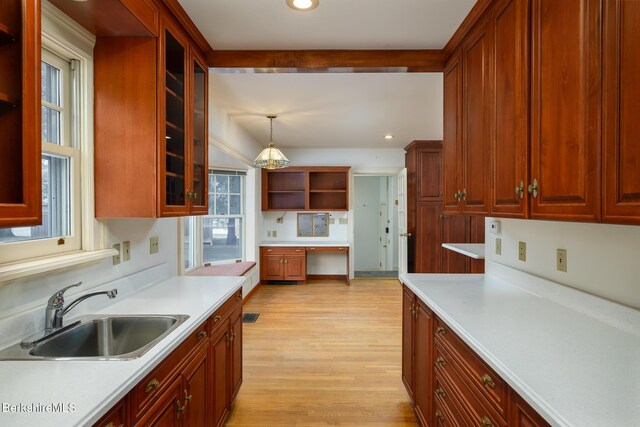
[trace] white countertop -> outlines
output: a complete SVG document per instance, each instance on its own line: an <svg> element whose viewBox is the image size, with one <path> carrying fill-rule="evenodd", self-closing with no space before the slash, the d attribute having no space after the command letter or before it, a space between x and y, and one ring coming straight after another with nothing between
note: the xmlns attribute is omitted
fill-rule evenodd
<svg viewBox="0 0 640 427"><path fill-rule="evenodd" d="M64 426L86 426L94 423L116 403L220 306L241 287L244 277L185 277L179 276L146 288L98 312L100 314L185 314L191 317L140 358L126 361L0 361L0 405L51 404L73 404L75 409L66 413L24 413L7 412L0 406L0 425L13 427L57 425Z"/></svg>
<svg viewBox="0 0 640 427"><path fill-rule="evenodd" d="M349 242L341 241L315 241L301 240L299 241L264 241L259 244L259 246L270 247L276 247L280 246L285 247L348 247L350 246Z"/></svg>
<svg viewBox="0 0 640 427"><path fill-rule="evenodd" d="M450 275L404 274L399 278L423 301L516 391L552 425L583 427L595 426L640 427L640 335L590 315L588 310L575 306L575 301L585 302L584 307L589 307L589 299L597 300L593 305L602 308L597 316L609 315L613 318L630 312L635 322L640 312L561 286L563 292L575 292L572 308L538 295L545 295L542 288L537 292L534 278L528 291L497 277L480 275Z"/></svg>
<svg viewBox="0 0 640 427"><path fill-rule="evenodd" d="M475 259L484 259L485 249L485 244L475 244L453 243L443 243L442 247Z"/></svg>

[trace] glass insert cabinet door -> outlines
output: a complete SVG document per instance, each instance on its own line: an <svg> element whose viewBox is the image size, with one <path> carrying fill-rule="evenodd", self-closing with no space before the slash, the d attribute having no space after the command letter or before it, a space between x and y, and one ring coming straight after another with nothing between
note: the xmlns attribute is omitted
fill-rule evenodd
<svg viewBox="0 0 640 427"><path fill-rule="evenodd" d="M207 176L208 172L207 163L208 163L206 146L208 142L207 137L207 68L203 61L192 52L192 67L193 65L192 77L193 98L192 107L192 182L190 194L186 194L190 197L192 204L192 213L207 213L206 201L207 199Z"/></svg>

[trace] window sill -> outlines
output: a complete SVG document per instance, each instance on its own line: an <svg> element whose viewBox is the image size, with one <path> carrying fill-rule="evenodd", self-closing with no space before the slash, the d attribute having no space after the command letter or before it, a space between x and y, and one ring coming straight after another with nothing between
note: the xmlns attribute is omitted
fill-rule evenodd
<svg viewBox="0 0 640 427"><path fill-rule="evenodd" d="M102 260L118 254L118 251L114 249L105 249L93 251L80 251L57 256L33 259L19 262L0 265L0 283L16 279L45 273L74 266Z"/></svg>

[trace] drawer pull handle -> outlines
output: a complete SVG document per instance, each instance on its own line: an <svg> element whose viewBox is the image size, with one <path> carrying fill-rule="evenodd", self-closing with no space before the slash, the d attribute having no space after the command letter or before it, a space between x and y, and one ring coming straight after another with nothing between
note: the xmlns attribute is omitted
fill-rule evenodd
<svg viewBox="0 0 640 427"><path fill-rule="evenodd" d="M491 420L488 417L484 416L486 417L482 418L481 423L483 427L494 427L494 425Z"/></svg>
<svg viewBox="0 0 640 427"><path fill-rule="evenodd" d="M203 330L199 332L197 336L198 340L201 340L206 337L207 334L205 330Z"/></svg>
<svg viewBox="0 0 640 427"><path fill-rule="evenodd" d="M493 388L495 387L495 383L492 379L488 374L484 374L481 378L483 385Z"/></svg>
<svg viewBox="0 0 640 427"><path fill-rule="evenodd" d="M239 300L243 297L242 296L240 293L236 295L236 299Z"/></svg>
<svg viewBox="0 0 640 427"><path fill-rule="evenodd" d="M435 394L440 397L445 398L446 396L446 392L440 387L435 390Z"/></svg>
<svg viewBox="0 0 640 427"><path fill-rule="evenodd" d="M435 364L440 366L444 366L446 362L444 358L442 357L438 357L435 362Z"/></svg>
<svg viewBox="0 0 640 427"><path fill-rule="evenodd" d="M147 394L154 390L158 388L160 384L158 380L154 378L150 381L148 383L145 388L145 393Z"/></svg>
<svg viewBox="0 0 640 427"><path fill-rule="evenodd" d="M441 411L437 410L436 409L435 415L438 420L444 420L444 416Z"/></svg>
<svg viewBox="0 0 640 427"><path fill-rule="evenodd" d="M221 316L220 315L216 315L215 317L214 315L214 322L217 322L221 320Z"/></svg>
<svg viewBox="0 0 640 427"><path fill-rule="evenodd" d="M301 249L296 249L295 252L301 252Z"/></svg>
<svg viewBox="0 0 640 427"><path fill-rule="evenodd" d="M266 252L272 252L272 249L267 249Z"/></svg>
<svg viewBox="0 0 640 427"><path fill-rule="evenodd" d="M177 417L179 420L181 413L185 412L186 406L187 405L183 406L181 405L179 400L176 400L176 405Z"/></svg>
<svg viewBox="0 0 640 427"><path fill-rule="evenodd" d="M311 250L315 250L317 248L313 247L311 247L307 249Z"/></svg>
<svg viewBox="0 0 640 427"><path fill-rule="evenodd" d="M344 249L341 247L339 247L338 250L340 250L340 251Z"/></svg>
<svg viewBox="0 0 640 427"><path fill-rule="evenodd" d="M442 335L443 337L446 333L446 331L444 327L437 327L436 332L436 333Z"/></svg>

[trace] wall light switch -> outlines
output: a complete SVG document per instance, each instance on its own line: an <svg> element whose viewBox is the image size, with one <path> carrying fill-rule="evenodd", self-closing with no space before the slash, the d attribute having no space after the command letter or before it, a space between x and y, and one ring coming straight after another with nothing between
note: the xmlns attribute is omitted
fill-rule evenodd
<svg viewBox="0 0 640 427"><path fill-rule="evenodd" d="M501 223L498 221L492 221L490 224L490 232L493 234L500 234L501 230Z"/></svg>
<svg viewBox="0 0 640 427"><path fill-rule="evenodd" d="M159 238L157 237L151 237L150 240L150 254L155 254L159 252Z"/></svg>
<svg viewBox="0 0 640 427"><path fill-rule="evenodd" d="M335 224L335 218L329 218L329 224Z"/></svg>
<svg viewBox="0 0 640 427"><path fill-rule="evenodd" d="M564 249L557 249L557 270L563 272L567 273L567 251Z"/></svg>
<svg viewBox="0 0 640 427"><path fill-rule="evenodd" d="M111 247L119 252L118 253L112 257L113 263L113 265L117 265L120 264L121 260L121 254L120 252L121 246L118 242L118 244L115 244Z"/></svg>
<svg viewBox="0 0 640 427"><path fill-rule="evenodd" d="M501 255L501 238L496 238L495 243L495 254L497 255Z"/></svg>
<svg viewBox="0 0 640 427"><path fill-rule="evenodd" d="M128 262L131 258L131 254L130 241L124 241L122 245L122 254L123 262Z"/></svg>
<svg viewBox="0 0 640 427"><path fill-rule="evenodd" d="M344 225L348 224L348 218L339 218L339 224Z"/></svg>
<svg viewBox="0 0 640 427"><path fill-rule="evenodd" d="M518 257L520 261L526 262L526 242L519 242L519 255Z"/></svg>
<svg viewBox="0 0 640 427"><path fill-rule="evenodd" d="M277 237L277 230L273 230L272 233L272 237L275 237L273 238Z"/></svg>

